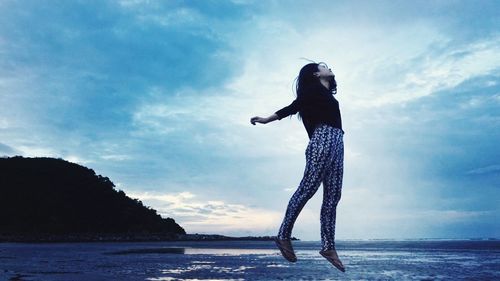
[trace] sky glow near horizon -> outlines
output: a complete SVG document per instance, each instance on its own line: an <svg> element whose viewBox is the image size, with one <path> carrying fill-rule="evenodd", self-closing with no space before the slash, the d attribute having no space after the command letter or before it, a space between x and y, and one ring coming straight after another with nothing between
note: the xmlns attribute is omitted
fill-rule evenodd
<svg viewBox="0 0 500 281"><path fill-rule="evenodd" d="M337 209L336 239L402 238L441 238L500 237L500 148L500 32L499 3L494 1L315 1L316 6L307 1L48 1L1 1L0 9L0 155L33 157L38 156L58 157L84 165L109 178L130 197L137 198L166 217L172 217L190 233L215 233L240 236L276 234L288 202L303 174L308 136L297 116L253 127L248 121L253 115L268 116L294 100L293 82L306 58L327 63L335 71L345 134L345 170L342 197ZM320 240L319 216L322 194L321 186L297 219L293 235L304 240Z"/></svg>

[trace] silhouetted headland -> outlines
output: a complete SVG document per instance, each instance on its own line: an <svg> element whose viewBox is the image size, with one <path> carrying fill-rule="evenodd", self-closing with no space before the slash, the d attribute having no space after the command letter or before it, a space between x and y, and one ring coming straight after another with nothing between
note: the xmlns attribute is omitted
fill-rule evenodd
<svg viewBox="0 0 500 281"><path fill-rule="evenodd" d="M204 241L219 240L271 240L272 236L250 237L232 237L214 234L189 234L172 218L162 218L154 209L144 206L140 200L130 198L121 190L117 191L109 178L98 175L92 169L60 159L42 157L28 158L17 156L0 158L0 242L70 242L105 241L179 241L200 240Z"/></svg>

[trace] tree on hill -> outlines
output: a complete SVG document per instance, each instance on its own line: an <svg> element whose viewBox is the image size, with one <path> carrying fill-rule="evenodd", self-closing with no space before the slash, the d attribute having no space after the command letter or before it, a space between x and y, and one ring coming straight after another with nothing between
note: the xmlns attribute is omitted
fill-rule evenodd
<svg viewBox="0 0 500 281"><path fill-rule="evenodd" d="M43 233L56 234L79 233L164 233L185 234L185 230L171 218L162 218L154 209L144 206L140 200L128 198L122 190L114 190L115 186L109 178L98 175L92 169L60 159L40 157L34 158L16 157L0 158L0 233Z"/></svg>

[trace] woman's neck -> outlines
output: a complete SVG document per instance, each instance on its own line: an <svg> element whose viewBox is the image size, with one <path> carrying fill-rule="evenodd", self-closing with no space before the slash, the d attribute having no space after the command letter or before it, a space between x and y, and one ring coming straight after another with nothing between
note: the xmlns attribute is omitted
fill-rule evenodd
<svg viewBox="0 0 500 281"><path fill-rule="evenodd" d="M320 79L320 83L327 89L330 89L330 81L324 79Z"/></svg>

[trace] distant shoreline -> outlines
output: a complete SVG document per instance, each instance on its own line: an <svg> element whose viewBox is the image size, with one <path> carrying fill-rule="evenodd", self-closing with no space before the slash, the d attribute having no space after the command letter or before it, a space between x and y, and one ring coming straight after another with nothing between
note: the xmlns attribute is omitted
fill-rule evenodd
<svg viewBox="0 0 500 281"><path fill-rule="evenodd" d="M235 241L239 240L252 241L271 241L275 238L272 236L254 236L234 237L215 234L184 234L162 233L93 233L76 233L74 234L0 234L0 243L10 242L31 243L47 243L70 242L138 242L171 241ZM293 236L292 240L300 240L294 237Z"/></svg>
<svg viewBox="0 0 500 281"><path fill-rule="evenodd" d="M273 241L274 236L250 236L234 237L215 234L183 234L161 233L75 233L71 234L0 234L0 243L18 242L19 243L53 243L76 242L154 242L199 241ZM338 241L351 242L388 242L435 241L500 241L498 238L411 238L391 239L372 238L374 239L338 239ZM299 242L301 240L294 237L291 239ZM303 241L307 243L312 241Z"/></svg>

